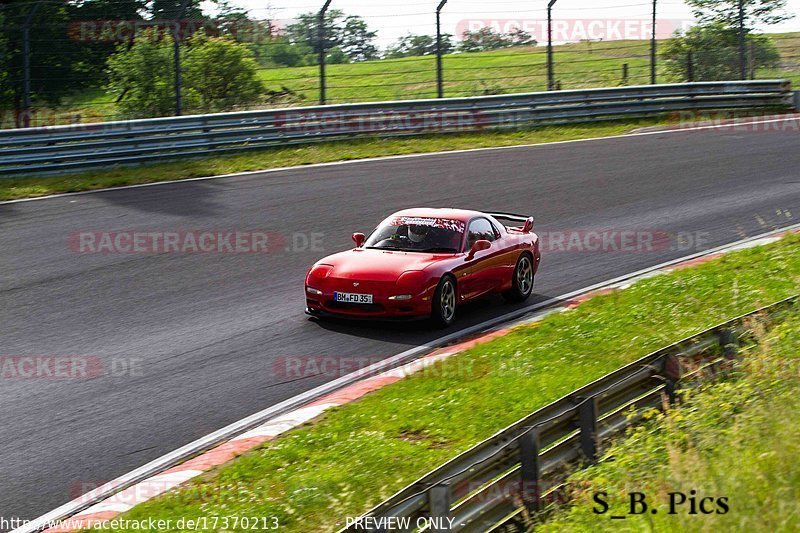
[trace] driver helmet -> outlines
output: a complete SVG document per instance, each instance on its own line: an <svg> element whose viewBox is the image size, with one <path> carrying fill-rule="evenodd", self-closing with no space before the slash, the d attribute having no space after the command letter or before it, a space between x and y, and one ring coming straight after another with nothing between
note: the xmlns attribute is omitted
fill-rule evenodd
<svg viewBox="0 0 800 533"><path fill-rule="evenodd" d="M428 233L430 227L423 225L409 225L408 230L408 238L416 244L420 243L424 240Z"/></svg>

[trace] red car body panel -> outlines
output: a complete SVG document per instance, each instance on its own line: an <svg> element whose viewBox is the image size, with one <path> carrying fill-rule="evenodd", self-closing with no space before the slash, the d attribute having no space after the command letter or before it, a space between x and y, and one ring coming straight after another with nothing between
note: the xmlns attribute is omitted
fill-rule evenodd
<svg viewBox="0 0 800 533"><path fill-rule="evenodd" d="M431 315L434 292L442 276L449 274L455 278L458 304L489 294L505 292L512 287L512 277L519 254L528 252L532 257L535 274L540 258L537 234L519 228L507 228L490 215L476 211L449 209L420 208L401 211L388 217L423 217L462 221L468 230L470 222L477 218L486 218L494 227L498 236L488 249L476 252L472 258L466 248L468 231L464 231L460 250L456 253L429 253L360 248L356 248L325 257L313 265L306 275L306 312L312 315L331 315L351 318L382 319L425 318ZM373 304L334 302L334 292L373 294ZM408 300L397 300L389 298L398 295L411 295Z"/></svg>

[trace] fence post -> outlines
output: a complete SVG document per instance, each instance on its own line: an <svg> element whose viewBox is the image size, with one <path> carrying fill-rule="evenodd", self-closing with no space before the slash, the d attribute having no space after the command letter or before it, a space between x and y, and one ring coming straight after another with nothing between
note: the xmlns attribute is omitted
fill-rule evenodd
<svg viewBox="0 0 800 533"><path fill-rule="evenodd" d="M34 17L41 4L41 0L32 6L26 17L23 28L23 41L22 45L23 65L23 109L22 111L23 125L26 128L30 126L31 90L31 76L30 57L31 53L30 46L30 27Z"/></svg>
<svg viewBox="0 0 800 533"><path fill-rule="evenodd" d="M687 51L687 82L694 82L694 74L693 55L691 51Z"/></svg>
<svg viewBox="0 0 800 533"><path fill-rule="evenodd" d="M745 37L746 31L744 19L744 0L738 0L738 38L740 73L740 80L746 80L746 50Z"/></svg>
<svg viewBox="0 0 800 533"><path fill-rule="evenodd" d="M629 75L629 67L628 63L624 63L622 66L622 78L621 85L626 86L628 85Z"/></svg>
<svg viewBox="0 0 800 533"><path fill-rule="evenodd" d="M547 37L548 41L547 48L547 86L549 91L555 90L554 76L553 57L552 34L552 8L557 0L549 0L547 7Z"/></svg>
<svg viewBox="0 0 800 533"><path fill-rule="evenodd" d="M318 15L317 31L318 35L318 58L319 66L320 88L320 92L319 105L326 105L326 74L325 70L326 66L326 51L325 18L326 13L330 5L332 0L326 0Z"/></svg>
<svg viewBox="0 0 800 533"><path fill-rule="evenodd" d="M181 37L180 22L185 15L189 0L183 0L181 4L174 20L173 43L174 69L174 82L175 104L175 116L182 116L182 72L180 58L180 41Z"/></svg>
<svg viewBox="0 0 800 533"><path fill-rule="evenodd" d="M441 0L436 9L436 60L437 82L437 98L443 98L443 78L442 55L442 49L441 26L440 17L441 11L447 2L447 0Z"/></svg>
<svg viewBox="0 0 800 533"><path fill-rule="evenodd" d="M450 488L448 483L441 483L428 488L428 499L430 511L430 517L439 520L433 520L431 526L430 530L439 532L450 531L448 518L450 518Z"/></svg>
<svg viewBox="0 0 800 533"><path fill-rule="evenodd" d="M657 45L656 38L656 27L657 5L657 0L653 0L652 5L652 32L651 36L650 59L650 71L651 84L656 84L656 49Z"/></svg>
<svg viewBox="0 0 800 533"><path fill-rule="evenodd" d="M538 432L535 428L532 428L521 436L519 443L521 466L521 497L526 507L532 511L538 511L540 507L541 490L540 467L539 455L540 451L540 444Z"/></svg>
<svg viewBox="0 0 800 533"><path fill-rule="evenodd" d="M581 450L586 459L593 462L597 456L597 423L598 411L597 398L593 396L588 398L579 398L580 403L578 407L579 428L580 432L579 437Z"/></svg>

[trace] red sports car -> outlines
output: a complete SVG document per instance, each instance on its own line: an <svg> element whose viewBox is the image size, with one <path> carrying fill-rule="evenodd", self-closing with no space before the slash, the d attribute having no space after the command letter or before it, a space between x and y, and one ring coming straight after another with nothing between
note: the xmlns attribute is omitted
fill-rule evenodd
<svg viewBox="0 0 800 533"><path fill-rule="evenodd" d="M306 312L313 316L333 316L368 319L430 318L440 326L448 326L454 321L458 305L487 294L501 293L510 301L523 301L530 296L540 259L538 237L533 231L533 217L500 213L491 214L468 210L420 208L400 211L389 216L367 237L360 232L352 235L356 248L329 256L315 263L308 272L305 280ZM506 227L497 220L509 220L523 223L521 227Z"/></svg>

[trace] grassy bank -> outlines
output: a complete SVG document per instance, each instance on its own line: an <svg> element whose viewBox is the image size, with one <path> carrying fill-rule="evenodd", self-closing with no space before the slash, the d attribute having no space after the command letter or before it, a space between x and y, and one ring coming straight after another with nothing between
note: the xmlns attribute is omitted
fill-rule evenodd
<svg viewBox="0 0 800 533"><path fill-rule="evenodd" d="M42 177L0 178L0 201L41 196L58 193L82 191L121 186L226 174L240 172L387 156L487 147L533 144L624 134L636 128L664 124L667 119L643 119L589 124L556 126L518 131L431 135L408 138L389 139L367 138L356 140L267 149L244 154L182 160L170 163L109 170L90 170L64 176Z"/></svg>
<svg viewBox="0 0 800 533"><path fill-rule="evenodd" d="M541 91L547 90L546 63L546 46L503 49L486 52L452 54L443 56L444 93L449 97ZM595 42L589 41L554 46L554 75L562 89L578 89L627 85L645 85L650 83L649 40L611 40ZM425 56L328 66L327 94L331 103L436 97L435 56ZM318 97L318 69L311 67L265 69L259 72L262 80L270 89L289 88L296 94L300 103L314 102ZM800 76L800 69L797 64L797 54L800 49L800 33L768 34L781 56L781 67L773 69L758 69L756 78L786 77L796 81ZM658 83L671 83L681 81L665 71L665 60L659 58L657 64ZM667 40L658 40L659 49L664 49ZM628 67L628 79L623 78L623 65Z"/></svg>
<svg viewBox="0 0 800 533"><path fill-rule="evenodd" d="M323 531L335 529L348 516L358 515L427 471L539 407L655 349L741 313L796 293L800 287L800 236L793 235L777 243L733 253L703 265L644 280L623 291L597 297L569 312L550 316L537 325L519 328L503 337L443 361L429 370L412 376L324 415L321 419L281 437L196 480L181 490L165 494L133 509L124 518L139 519L237 515L277 517L284 531Z"/></svg>
<svg viewBox="0 0 800 533"><path fill-rule="evenodd" d="M720 531L785 532L796 531L800 520L800 440L797 436L800 431L800 313L796 313L764 336L757 347L730 378L691 392L682 406L666 414L657 413L647 424L633 428L627 437L610 448L606 455L609 460L572 476L572 505L535 530L549 532L574 531ZM625 520L609 520L608 514L624 515L629 511L629 491L646 493L648 502L659 511L655 514L627 516ZM705 508L712 513L690 514L692 490L697 498L714 497L714 503L708 501ZM600 491L606 492L610 510L606 515L596 515L592 508L599 507L592 498ZM688 500L681 505L678 493L686 495ZM717 503L721 497L728 512ZM675 503L671 515L671 498Z"/></svg>
<svg viewBox="0 0 800 533"><path fill-rule="evenodd" d="M443 57L444 91L447 97L543 91L547 88L546 65L546 45L531 47L518 47L485 52L448 54ZM328 103L398 100L436 97L436 69L434 55L327 65L327 91ZM554 74L562 89L577 89L626 85L645 85L650 83L649 40L603 40L554 45ZM258 104L253 109L290 105L315 105L319 97L318 66L299 67L261 67L258 74L265 87L273 91L289 91L290 95L275 102ZM64 124L76 120L83 122L109 120L117 116L116 106L102 88L86 91L64 101L60 109L41 115ZM788 78L797 83L800 79L800 67L797 61L800 48L800 33L766 34L777 48L781 58L781 65L774 69L757 69L756 78ZM680 81L665 70L666 61L659 58L657 66L658 83L670 83ZM658 40L659 51L665 49L666 40ZM628 66L628 78L623 80L623 64Z"/></svg>

